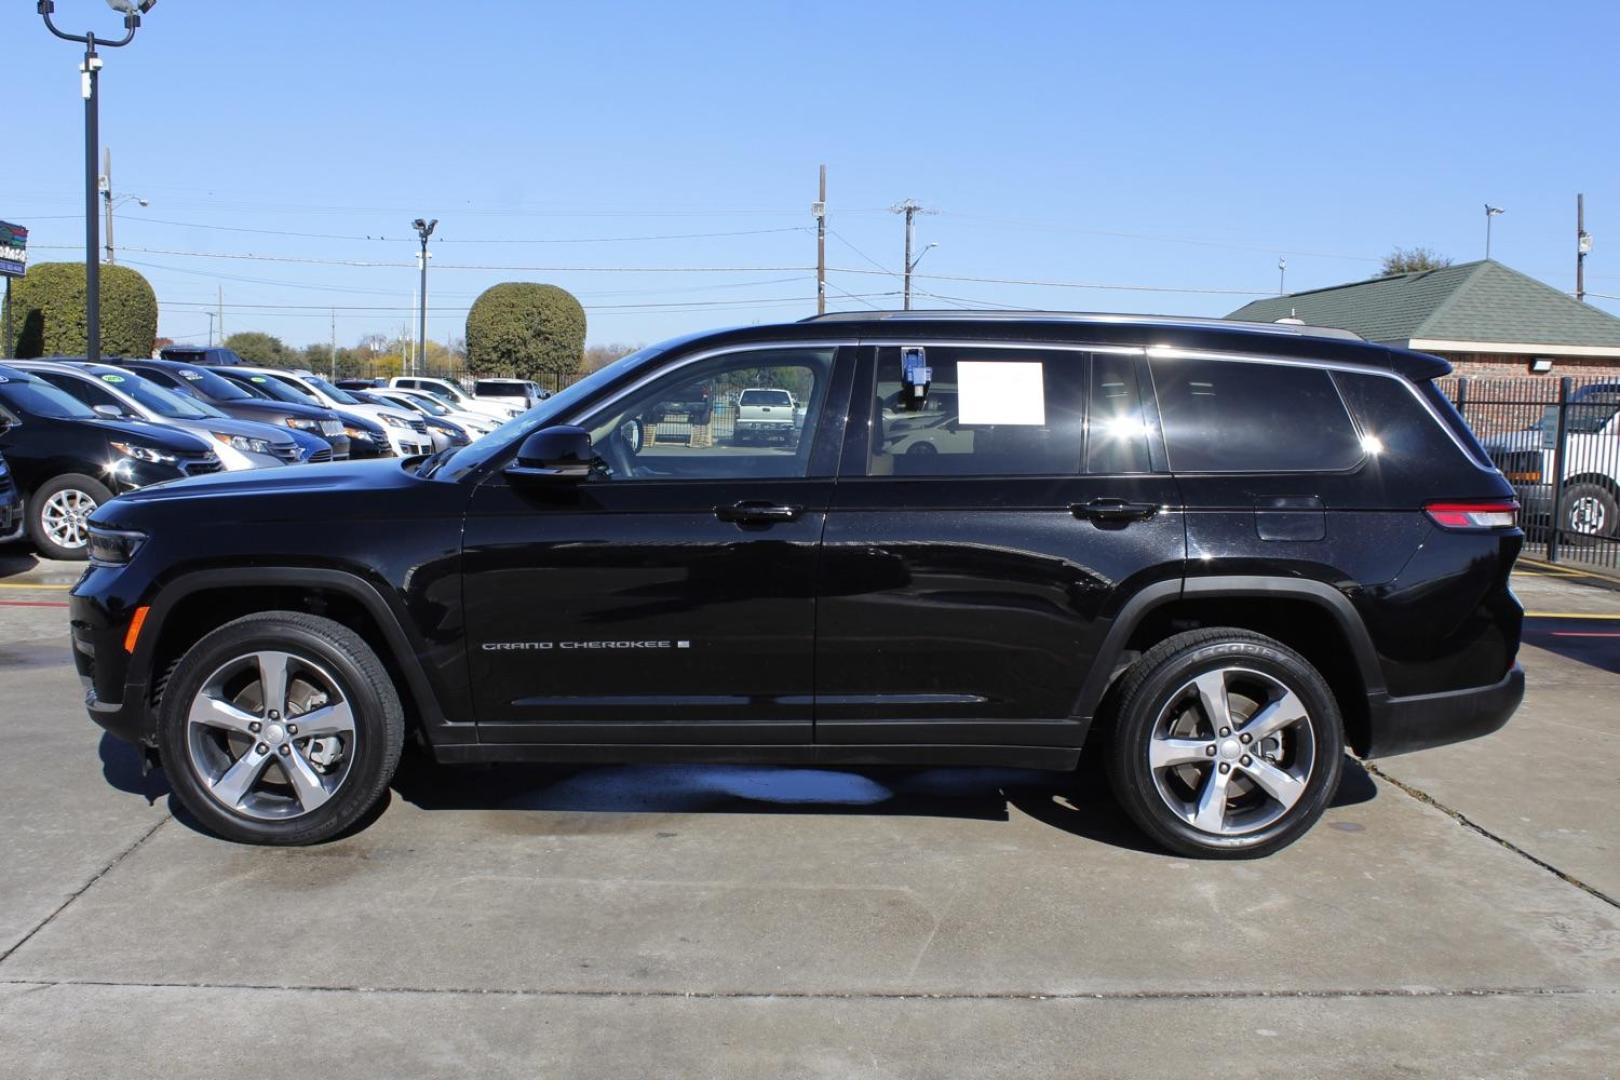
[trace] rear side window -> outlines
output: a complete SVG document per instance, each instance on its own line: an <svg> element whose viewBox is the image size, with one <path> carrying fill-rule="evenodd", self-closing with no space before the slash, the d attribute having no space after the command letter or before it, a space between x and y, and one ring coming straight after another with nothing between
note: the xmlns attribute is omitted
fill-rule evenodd
<svg viewBox="0 0 1620 1080"><path fill-rule="evenodd" d="M1170 469L1175 472L1292 472L1337 471L1355 466L1364 457L1358 434L1326 369L1254 362L1154 357L1151 361Z"/></svg>
<svg viewBox="0 0 1620 1080"><path fill-rule="evenodd" d="M1367 438L1369 446L1385 459L1410 462L1455 462L1461 453L1456 442L1400 380L1379 375L1339 371L1333 376ZM1467 436L1468 451L1488 460L1459 416L1456 423ZM1435 388L1435 393L1450 411L1451 406ZM1433 388L1432 382L1418 385Z"/></svg>

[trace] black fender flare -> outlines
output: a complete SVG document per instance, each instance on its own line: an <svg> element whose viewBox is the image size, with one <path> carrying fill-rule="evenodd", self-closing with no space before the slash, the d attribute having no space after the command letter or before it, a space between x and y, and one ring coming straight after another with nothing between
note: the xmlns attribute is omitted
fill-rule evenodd
<svg viewBox="0 0 1620 1080"><path fill-rule="evenodd" d="M1365 624L1344 592L1324 582L1300 578L1253 575L1216 575L1155 583L1140 590L1125 603L1109 625L1077 702L1076 715L1091 720L1115 678L1117 664L1127 642L1146 616L1156 608L1183 599L1210 600L1224 597L1248 599L1268 597L1308 602L1330 615L1350 646L1352 657L1366 692L1370 712L1379 714L1388 696L1383 671Z"/></svg>
<svg viewBox="0 0 1620 1080"><path fill-rule="evenodd" d="M153 598L147 618L150 632L143 633L131 660L129 689L147 696L154 676L155 653L167 618L182 601L200 592L267 586L315 589L339 593L361 605L383 634L390 656L405 679L423 725L437 734L447 728L462 728L469 733L463 741L473 741L474 724L453 724L446 715L439 696L421 663L418 645L401 617L377 587L358 573L324 567L286 566L255 566L189 571L163 583Z"/></svg>

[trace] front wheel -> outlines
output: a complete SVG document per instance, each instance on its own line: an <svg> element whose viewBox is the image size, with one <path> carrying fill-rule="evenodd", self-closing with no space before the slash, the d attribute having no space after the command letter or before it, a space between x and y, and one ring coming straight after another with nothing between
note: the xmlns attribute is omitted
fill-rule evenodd
<svg viewBox="0 0 1620 1080"><path fill-rule="evenodd" d="M403 710L396 690L377 655L360 636L339 622L295 612L266 612L235 620L201 638L179 661L167 683L159 709L159 748L164 767L179 801L209 829L231 840L272 845L304 845L330 839L351 827L380 800L397 767L403 740Z"/></svg>
<svg viewBox="0 0 1620 1080"><path fill-rule="evenodd" d="M83 561L88 557L88 520L96 509L113 498L113 492L93 477L77 474L64 474L42 484L28 499L27 527L30 538L40 553L51 559Z"/></svg>
<svg viewBox="0 0 1620 1080"><path fill-rule="evenodd" d="M1317 670L1297 653L1269 637L1238 629L1208 629L1179 634L1150 649L1129 672L1121 689L1118 721L1109 750L1109 775L1117 799L1142 830L1165 847L1182 854L1218 858L1249 858L1272 854L1302 836L1323 813L1339 785L1344 747L1342 720L1332 692Z"/></svg>

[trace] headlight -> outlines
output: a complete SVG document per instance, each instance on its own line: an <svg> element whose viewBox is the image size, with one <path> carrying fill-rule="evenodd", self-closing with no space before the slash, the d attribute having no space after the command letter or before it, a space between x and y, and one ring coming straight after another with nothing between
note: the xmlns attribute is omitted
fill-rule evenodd
<svg viewBox="0 0 1620 1080"><path fill-rule="evenodd" d="M307 432L318 432L320 428L320 421L313 419L298 417L287 417L284 422L288 427Z"/></svg>
<svg viewBox="0 0 1620 1080"><path fill-rule="evenodd" d="M380 414L380 418L386 425L397 428L408 429L411 427L409 422L401 418L386 413Z"/></svg>
<svg viewBox="0 0 1620 1080"><path fill-rule="evenodd" d="M374 437L370 431L350 426L344 428L344 432L352 439L361 439L370 440Z"/></svg>
<svg viewBox="0 0 1620 1080"><path fill-rule="evenodd" d="M116 567L128 564L146 539L145 535L138 532L103 529L92 524L89 528L89 535L87 551L89 561L93 566Z"/></svg>
<svg viewBox="0 0 1620 1080"><path fill-rule="evenodd" d="M120 454L141 461L165 464L175 464L178 460L177 456L139 445L111 441L110 446Z"/></svg>
<svg viewBox="0 0 1620 1080"><path fill-rule="evenodd" d="M268 440L238 435L234 435L222 432L213 432L214 437L220 442L242 452L262 454L269 454L273 451Z"/></svg>

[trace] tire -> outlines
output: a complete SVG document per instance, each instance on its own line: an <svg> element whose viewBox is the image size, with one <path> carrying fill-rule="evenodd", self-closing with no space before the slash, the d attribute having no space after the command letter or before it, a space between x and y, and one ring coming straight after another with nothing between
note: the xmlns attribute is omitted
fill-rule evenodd
<svg viewBox="0 0 1620 1080"><path fill-rule="evenodd" d="M1561 505L1563 519L1560 523L1563 539L1572 545L1583 546L1591 544L1601 537L1612 537L1620 533L1620 504L1611 490L1598 484L1589 482L1579 482L1568 485L1564 490Z"/></svg>
<svg viewBox="0 0 1620 1080"><path fill-rule="evenodd" d="M930 442L922 441L918 441L907 447L906 454L910 455L927 456L934 455L938 453L937 447Z"/></svg>
<svg viewBox="0 0 1620 1080"><path fill-rule="evenodd" d="M297 612L276 611L242 617L211 632L186 651L168 679L158 711L159 753L173 790L185 808L208 829L225 838L246 843L287 846L315 844L342 834L378 804L399 765L405 721L399 695L377 654L357 633L334 621ZM281 665L285 704L276 710L262 699L267 674ZM308 716L301 732L297 721Z"/></svg>
<svg viewBox="0 0 1620 1080"><path fill-rule="evenodd" d="M1237 628L1210 628L1176 635L1151 648L1128 672L1120 688L1118 719L1107 749L1110 784L1122 808L1149 837L1175 853L1207 858L1254 858L1272 854L1297 840L1318 820L1338 788L1344 751L1343 723L1333 693L1317 670L1297 653L1272 638ZM1209 714L1221 715L1218 696L1226 697L1226 723L1209 724ZM1206 690L1216 705L1205 706Z"/></svg>
<svg viewBox="0 0 1620 1080"><path fill-rule="evenodd" d="M81 474L62 474L44 483L28 498L27 527L29 538L40 553L51 559L83 562L88 556L88 534L84 526L92 512L114 497L113 492L97 479Z"/></svg>

